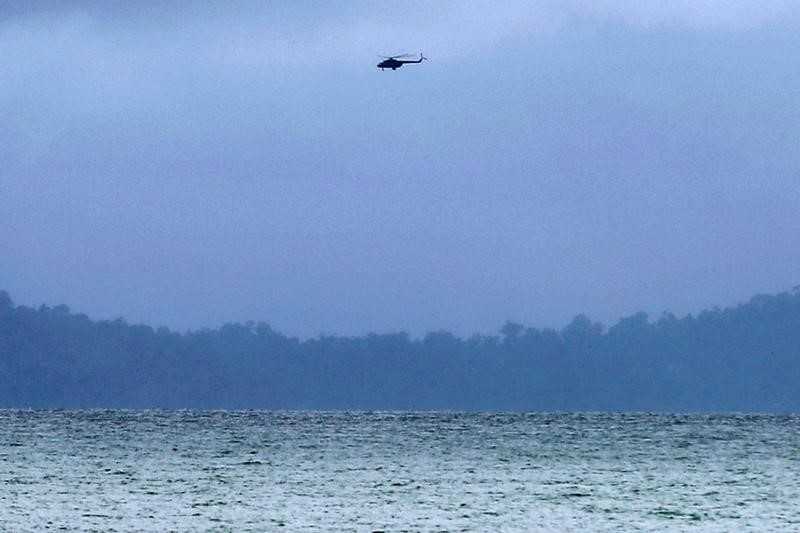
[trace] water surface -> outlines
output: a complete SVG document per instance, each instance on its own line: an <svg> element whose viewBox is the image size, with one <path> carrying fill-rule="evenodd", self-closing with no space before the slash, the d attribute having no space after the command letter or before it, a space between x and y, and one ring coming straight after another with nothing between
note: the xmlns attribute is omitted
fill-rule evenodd
<svg viewBox="0 0 800 533"><path fill-rule="evenodd" d="M0 529L18 531L52 528L112 531L258 530L449 531L500 530L675 530L734 531L800 530L800 417L756 415L538 414L165 411L0 411Z"/></svg>

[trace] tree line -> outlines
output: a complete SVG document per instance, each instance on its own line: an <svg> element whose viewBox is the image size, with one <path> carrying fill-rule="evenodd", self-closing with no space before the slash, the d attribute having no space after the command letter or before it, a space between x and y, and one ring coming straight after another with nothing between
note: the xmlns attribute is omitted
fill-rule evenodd
<svg viewBox="0 0 800 533"><path fill-rule="evenodd" d="M123 320L93 320L62 305L33 308L14 304L9 294L0 290L0 408L151 408L420 410L800 412L800 290L779 294L754 296L749 302L726 310L714 309L680 318L668 313L652 321L644 312L625 317L609 329L581 314L562 330L533 328L507 321L496 334L459 338L446 331L435 331L415 340L405 333L371 334L361 337L321 336L303 341L279 333L263 322L228 324L218 328L183 332L128 323Z"/></svg>

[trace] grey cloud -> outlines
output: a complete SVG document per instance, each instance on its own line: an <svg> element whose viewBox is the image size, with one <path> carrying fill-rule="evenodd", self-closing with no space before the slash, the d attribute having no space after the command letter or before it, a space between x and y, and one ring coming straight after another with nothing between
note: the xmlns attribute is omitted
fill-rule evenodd
<svg viewBox="0 0 800 533"><path fill-rule="evenodd" d="M447 327L464 334L495 327L507 319L560 327L580 311L607 322L642 308L656 315L666 308L678 314L796 285L797 248L788 245L796 234L798 105L796 43L791 7L769 6L745 25L754 5L733 2L733 19L716 16L721 5L707 2L700 13L683 3L641 10L638 3L495 3L404 3L390 10L381 3L348 4L342 10L308 4L228 4L211 12L186 4L169 4L167 11L126 13L131 4L81 3L7 16L0 26L0 68L6 77L0 89L0 209L13 224L0 224L0 281L19 303L62 302L92 315L182 327L215 326L230 320L266 320L289 334L343 333ZM384 74L374 68L374 54L419 51L433 58L419 68Z"/></svg>

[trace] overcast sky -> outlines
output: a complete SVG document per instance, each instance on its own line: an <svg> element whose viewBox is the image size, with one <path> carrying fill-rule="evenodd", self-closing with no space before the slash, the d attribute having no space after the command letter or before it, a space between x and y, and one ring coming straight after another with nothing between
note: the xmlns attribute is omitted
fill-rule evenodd
<svg viewBox="0 0 800 533"><path fill-rule="evenodd" d="M568 1L476 2L17 2L0 6L0 285L19 305L64 304L93 318L114 318L183 330L256 319L299 337L447 329L459 335L496 332L507 319L538 327L563 327L579 312L608 325L641 309L657 319L666 310L678 315L746 301L751 295L787 290L800 282L800 7L795 1ZM392 71L377 70L378 55L424 52L430 61Z"/></svg>

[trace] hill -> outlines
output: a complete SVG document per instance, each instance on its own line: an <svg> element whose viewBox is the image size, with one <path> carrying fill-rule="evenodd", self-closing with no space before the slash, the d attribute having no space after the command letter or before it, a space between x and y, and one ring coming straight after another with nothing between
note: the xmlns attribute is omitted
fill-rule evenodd
<svg viewBox="0 0 800 533"><path fill-rule="evenodd" d="M678 318L669 314L652 321L643 312L624 318L608 329L580 314L562 330L532 328L509 322L495 335L476 335L462 340L445 331L431 332L417 340L404 333L372 334L362 337L324 336L303 341L285 336L263 323L228 324L218 328L181 333L118 321L93 320L64 306L31 308L14 304L8 293L0 291L0 408L194 408L463 410L800 412L800 290L780 294L757 296L739 306Z"/></svg>

